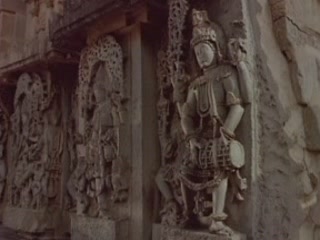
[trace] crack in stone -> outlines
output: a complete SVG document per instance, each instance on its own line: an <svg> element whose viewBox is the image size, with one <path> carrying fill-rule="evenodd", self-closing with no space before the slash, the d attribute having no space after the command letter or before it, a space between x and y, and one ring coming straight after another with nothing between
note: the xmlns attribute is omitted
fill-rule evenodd
<svg viewBox="0 0 320 240"><path fill-rule="evenodd" d="M307 35L311 35L311 34L301 28L298 24L294 22L295 21L288 16L285 16L288 21L301 32Z"/></svg>
<svg viewBox="0 0 320 240"><path fill-rule="evenodd" d="M275 23L279 21L284 18L288 20L296 29L302 33L311 36L309 35L314 36L320 39L320 34L311 29L307 30L304 29L296 23L293 19L288 16L287 16L282 15L278 17L273 20L274 24Z"/></svg>
<svg viewBox="0 0 320 240"><path fill-rule="evenodd" d="M315 48L320 50L320 43L319 45L320 39L320 33L315 31L316 30L303 26L305 27L303 27L295 22L293 19L288 16L284 15L282 15L273 20L274 25L275 24L282 19L284 19L288 22L296 29L300 32L302 40ZM285 26L283 30L281 30L282 34L285 34L287 39L289 37L288 35L290 31L291 30L288 30L286 26ZM288 40L290 41L294 40L290 38ZM279 25L278 27L275 28L279 28Z"/></svg>
<svg viewBox="0 0 320 240"><path fill-rule="evenodd" d="M282 15L278 17L274 19L273 20L274 24L275 23L282 19L283 18L284 18L286 17Z"/></svg>

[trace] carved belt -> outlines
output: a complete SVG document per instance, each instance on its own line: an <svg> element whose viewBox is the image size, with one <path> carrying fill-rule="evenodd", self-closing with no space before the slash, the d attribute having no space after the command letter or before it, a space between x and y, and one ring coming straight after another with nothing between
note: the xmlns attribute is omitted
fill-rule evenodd
<svg viewBox="0 0 320 240"><path fill-rule="evenodd" d="M226 177L226 174L222 171L218 172L220 173L215 172L214 177L213 179L203 182L197 183L187 178L187 177L184 173L180 172L178 172L178 174L179 178L184 185L188 188L194 191L200 191L209 188L213 188L219 185L222 180Z"/></svg>

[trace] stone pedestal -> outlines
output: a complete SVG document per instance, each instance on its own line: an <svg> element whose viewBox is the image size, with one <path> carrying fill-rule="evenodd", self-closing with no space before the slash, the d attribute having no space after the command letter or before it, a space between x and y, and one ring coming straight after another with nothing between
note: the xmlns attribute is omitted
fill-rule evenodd
<svg viewBox="0 0 320 240"><path fill-rule="evenodd" d="M224 236L212 234L206 232L194 231L184 229L174 228L167 227L160 224L154 224L153 227L153 235L152 240L246 240L246 236L242 234L236 233L231 237Z"/></svg>
<svg viewBox="0 0 320 240"><path fill-rule="evenodd" d="M42 239L61 240L68 239L69 223L69 214L68 214L60 209L56 209L36 210L20 208L12 207L5 207L3 214L3 225L7 227L23 233L23 237L27 239L34 239L35 235L38 239Z"/></svg>
<svg viewBox="0 0 320 240"><path fill-rule="evenodd" d="M74 240L125 240L129 239L128 236L128 224L127 220L117 221L110 220L106 219L92 218L83 216L71 215L71 239Z"/></svg>

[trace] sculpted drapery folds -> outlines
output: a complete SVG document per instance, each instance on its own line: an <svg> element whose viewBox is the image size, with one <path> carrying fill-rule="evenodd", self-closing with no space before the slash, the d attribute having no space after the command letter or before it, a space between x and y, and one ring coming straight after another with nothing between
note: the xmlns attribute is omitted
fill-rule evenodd
<svg viewBox="0 0 320 240"><path fill-rule="evenodd" d="M9 190L10 204L15 207L39 209L46 207L51 203L58 204L60 183L61 167L61 157L63 140L58 109L55 92L50 79L42 79L38 74L32 73L33 74L23 73L19 79L17 85L14 102L14 112L11 117L11 121L13 148L12 155L13 159L13 175ZM51 141L52 137L55 141Z"/></svg>
<svg viewBox="0 0 320 240"><path fill-rule="evenodd" d="M221 40L216 28L208 19L207 12L192 9L192 37L190 41L191 51L197 66L191 68L200 70L191 81L182 68L179 78L172 82L173 91L169 92L173 97L164 97L162 86L159 102L158 110L160 114L160 127L165 122L166 128L160 132L160 140L162 148L162 159L175 159L174 164L164 163L156 178L158 187L165 199L164 207L161 213L163 223L168 225L187 226L191 219L197 218L199 223L207 226L210 232L217 234L232 235L234 231L223 222L228 218L225 212L226 195L228 187L232 187L234 193L238 200L244 200L241 191L246 188L246 180L241 177L239 170L244 164L244 152L242 144L236 140L235 132L244 113L242 95L248 103L250 96L247 83L240 84L239 77L248 78L247 70L241 61L243 51L240 40L231 39L228 46L229 52L229 60L221 50ZM176 102L176 110L169 110L173 107L172 100ZM180 127L181 131L171 129ZM168 72L166 77L171 78ZM179 63L180 67L184 65Z"/></svg>
<svg viewBox="0 0 320 240"><path fill-rule="evenodd" d="M125 178L122 174L124 162L120 155L119 140L120 142L120 125L123 121L124 104L123 81L123 61L122 50L120 46L113 37L108 35L99 39L95 44L83 50L80 65L79 75L78 100L77 99L79 120L76 124L76 147L77 163L68 184L69 192L73 199L76 203L77 213L103 217L107 216L112 202L124 202L127 198L127 182Z"/></svg>

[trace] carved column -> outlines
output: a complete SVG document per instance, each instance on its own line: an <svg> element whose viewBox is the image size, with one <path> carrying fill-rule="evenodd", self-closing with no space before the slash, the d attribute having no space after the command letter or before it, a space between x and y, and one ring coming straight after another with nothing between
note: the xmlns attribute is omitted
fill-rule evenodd
<svg viewBox="0 0 320 240"><path fill-rule="evenodd" d="M154 198L156 191L154 183L154 176L160 163L159 148L157 134L157 121L156 104L157 86L155 65L156 67L155 50L155 42L151 40L159 33L152 31L152 26L137 23L130 34L130 46L132 86L132 145L132 180L131 185L132 189L130 237L135 240L142 239L146 240L150 238L152 230L152 223L155 212Z"/></svg>

